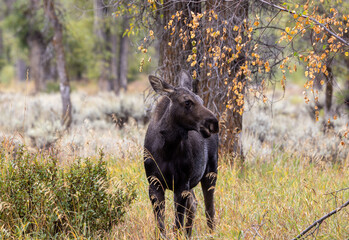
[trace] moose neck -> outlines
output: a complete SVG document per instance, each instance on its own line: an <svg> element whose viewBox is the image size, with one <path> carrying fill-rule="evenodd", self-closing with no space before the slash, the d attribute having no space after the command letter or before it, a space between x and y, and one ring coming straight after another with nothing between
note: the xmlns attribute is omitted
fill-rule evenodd
<svg viewBox="0 0 349 240"><path fill-rule="evenodd" d="M173 116L173 112L171 112L171 107L169 107L163 117L160 124L160 132L164 138L165 142L165 147L174 147L179 144L182 140L186 140L188 137L188 131L177 123L176 124L175 119Z"/></svg>

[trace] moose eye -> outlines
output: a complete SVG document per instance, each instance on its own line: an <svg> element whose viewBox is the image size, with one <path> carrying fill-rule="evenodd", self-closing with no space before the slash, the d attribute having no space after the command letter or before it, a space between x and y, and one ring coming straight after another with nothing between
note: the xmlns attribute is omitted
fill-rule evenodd
<svg viewBox="0 0 349 240"><path fill-rule="evenodd" d="M193 103L191 100L186 100L185 103L186 108L190 108Z"/></svg>

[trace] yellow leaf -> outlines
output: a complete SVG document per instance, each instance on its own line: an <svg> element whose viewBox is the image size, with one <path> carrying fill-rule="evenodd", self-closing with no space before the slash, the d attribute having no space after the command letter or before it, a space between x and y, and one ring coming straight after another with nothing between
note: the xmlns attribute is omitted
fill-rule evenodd
<svg viewBox="0 0 349 240"><path fill-rule="evenodd" d="M264 104L267 100L267 98L264 94L263 99Z"/></svg>
<svg viewBox="0 0 349 240"><path fill-rule="evenodd" d="M345 52L345 56L349 56L349 52Z"/></svg>
<svg viewBox="0 0 349 240"><path fill-rule="evenodd" d="M265 67L265 71L268 72L270 71L269 62L267 62L269 61L265 62L264 67Z"/></svg>
<svg viewBox="0 0 349 240"><path fill-rule="evenodd" d="M285 30L288 34L290 32L290 28L288 27L287 26Z"/></svg>

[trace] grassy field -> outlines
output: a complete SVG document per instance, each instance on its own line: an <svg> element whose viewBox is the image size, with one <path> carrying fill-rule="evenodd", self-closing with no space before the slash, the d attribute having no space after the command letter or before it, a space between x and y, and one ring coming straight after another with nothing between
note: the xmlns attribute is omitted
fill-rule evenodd
<svg viewBox="0 0 349 240"><path fill-rule="evenodd" d="M286 96L283 101L270 105L256 104L246 110L244 118L243 144L246 157L244 167L230 164L231 160L226 156L220 156L218 179L216 190L216 208L217 228L214 233L209 233L204 214L203 197L199 186L194 189L199 203L193 231L193 239L291 239L317 219L349 200L349 190L337 191L349 187L349 157L348 138L344 135L347 130L348 114L338 115L338 119L333 121L334 129L324 134L322 123L313 121L307 105L298 97ZM17 144L25 143L31 152L53 148L58 150L59 163L63 168L72 164L77 158L86 157L97 158L99 148L103 148L108 171L112 182L134 183L136 187L136 199L127 208L123 221L106 232L99 232L89 238L120 239L153 239L155 228L154 219L147 191L148 186L143 167L142 147L146 126L143 121L148 112L142 94L134 93L116 97L112 94L87 94L78 91L72 94L74 122L69 133L61 129L59 122L60 110L57 106L60 100L59 94L42 94L31 96L9 93L3 93L0 97L0 107L2 114L0 118L2 139L11 139ZM309 239L345 239L349 239L349 207L336 214L321 224L320 228ZM166 192L166 222L168 237L172 236L172 227L174 222L173 197L172 192ZM117 127L111 113L121 118L125 112L129 114L129 121L123 128ZM12 235L12 239L31 239L33 235ZM0 239L5 238L2 229L0 220ZM75 237L79 239L89 237L82 234Z"/></svg>
<svg viewBox="0 0 349 240"><path fill-rule="evenodd" d="M349 198L349 192L345 191L334 194L329 193L349 186L349 176L348 165L344 166L337 165L321 167L287 153L276 153L269 159L257 159L252 163L248 162L242 171L229 165L221 157L216 192L216 203L217 229L213 234L209 234L204 214L203 197L199 186L195 190L199 202L197 215L194 226L193 239L291 239L321 216L336 208ZM125 159L111 163L110 168L115 173L122 173L126 178L136 182L138 198L126 214L125 222L116 227L111 236L115 239L153 239L155 226L150 202L147 195L147 184L142 166L142 161L138 158L133 159ZM349 212L347 208L333 216L321 225L320 229L316 233L317 239L347 239L349 235ZM166 197L167 205L166 220L169 236L174 222L173 201L173 194L167 192Z"/></svg>

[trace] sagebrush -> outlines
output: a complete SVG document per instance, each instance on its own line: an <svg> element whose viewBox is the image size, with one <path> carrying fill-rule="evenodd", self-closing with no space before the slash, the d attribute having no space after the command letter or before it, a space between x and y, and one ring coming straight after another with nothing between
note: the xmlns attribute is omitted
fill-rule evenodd
<svg viewBox="0 0 349 240"><path fill-rule="evenodd" d="M89 237L109 231L115 225L121 222L127 207L135 197L135 193L132 182L125 183L123 186L112 183L102 152L95 158L75 159L71 165L62 168L58 161L57 154L53 149L49 152L33 154L28 152L24 146L10 147L4 140L0 148L0 238L27 236L35 238L53 238L74 235Z"/></svg>

